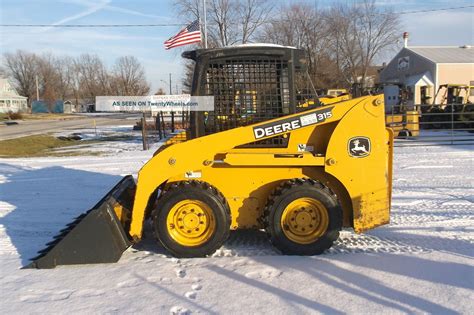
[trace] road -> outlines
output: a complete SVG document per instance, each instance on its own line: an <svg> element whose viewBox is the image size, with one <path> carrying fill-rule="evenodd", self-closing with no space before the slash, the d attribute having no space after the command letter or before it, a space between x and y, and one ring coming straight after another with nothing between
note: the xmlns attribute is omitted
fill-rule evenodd
<svg viewBox="0 0 474 315"><path fill-rule="evenodd" d="M112 125L133 125L139 116L135 114L123 114L106 115L78 115L72 119L62 120L32 120L18 121L18 125L0 125L0 140L4 140L38 134L42 134L52 132L57 132L74 129L86 128L90 128L94 126L94 121L97 126Z"/></svg>

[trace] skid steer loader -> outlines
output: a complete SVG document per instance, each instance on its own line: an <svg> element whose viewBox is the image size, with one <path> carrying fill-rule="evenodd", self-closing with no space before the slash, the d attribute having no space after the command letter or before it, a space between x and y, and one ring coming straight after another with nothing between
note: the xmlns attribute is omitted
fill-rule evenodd
<svg viewBox="0 0 474 315"><path fill-rule="evenodd" d="M191 94L215 96L215 109L211 112L190 112L187 133L178 135L176 143L170 142L158 150L139 172L137 182L129 175L122 179L97 205L70 224L26 267L35 268L53 268L58 265L117 262L127 248L141 240L145 220L151 220L156 239L173 255L180 257L202 257L211 254L224 243L232 229L264 229L273 245L285 255L316 255L331 247L343 227L353 228L357 234L389 222L392 173L392 131L385 127L383 96L371 96L348 100L336 104L300 107L295 96L300 92L312 89L298 87L306 70L303 51L294 48L271 45L251 45L216 49L202 49L183 53L184 57L196 61ZM319 103L313 96L313 104Z"/></svg>

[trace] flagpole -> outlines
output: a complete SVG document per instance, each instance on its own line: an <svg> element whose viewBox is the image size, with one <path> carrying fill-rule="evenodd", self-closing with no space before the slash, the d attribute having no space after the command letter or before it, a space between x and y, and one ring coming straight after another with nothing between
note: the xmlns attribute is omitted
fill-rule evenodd
<svg viewBox="0 0 474 315"><path fill-rule="evenodd" d="M206 0L203 0L203 5L204 27L204 46L207 50L208 47L207 42L207 13L206 4Z"/></svg>

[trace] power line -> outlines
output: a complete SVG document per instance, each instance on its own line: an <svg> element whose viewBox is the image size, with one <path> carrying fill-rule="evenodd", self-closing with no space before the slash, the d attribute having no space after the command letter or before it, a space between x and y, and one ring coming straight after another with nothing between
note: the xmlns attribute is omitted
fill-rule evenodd
<svg viewBox="0 0 474 315"><path fill-rule="evenodd" d="M473 8L474 6L474 5L469 5L471 6L464 6L447 8L435 9L420 10L412 11L404 11L398 13L400 14L407 14L422 13L426 12L445 11L458 9Z"/></svg>
<svg viewBox="0 0 474 315"><path fill-rule="evenodd" d="M54 25L48 24L0 24L0 27L41 27L64 28L103 28L126 27L163 27L178 26L182 26L185 24L64 24Z"/></svg>
<svg viewBox="0 0 474 315"><path fill-rule="evenodd" d="M45 27L58 28L116 28L139 27L165 27L180 26L184 26L185 24L172 23L170 24L61 24L57 25L45 24L0 24L0 27L37 27L41 28ZM430 12L445 11L470 8L474 8L474 5L467 6L463 6L446 8L434 9L421 10L409 11L403 11L397 13L401 15L410 14L423 13Z"/></svg>

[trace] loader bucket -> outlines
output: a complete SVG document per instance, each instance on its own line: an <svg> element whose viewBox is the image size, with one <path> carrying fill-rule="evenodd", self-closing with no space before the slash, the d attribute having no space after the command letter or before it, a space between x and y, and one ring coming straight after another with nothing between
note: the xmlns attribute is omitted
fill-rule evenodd
<svg viewBox="0 0 474 315"><path fill-rule="evenodd" d="M64 229L48 244L46 248L40 251L38 256L32 259L31 263L23 268L48 269L60 265L104 263L117 262L123 253L131 244L126 232L130 219L136 185L132 176L128 175L123 178L109 193L90 210L79 216Z"/></svg>

